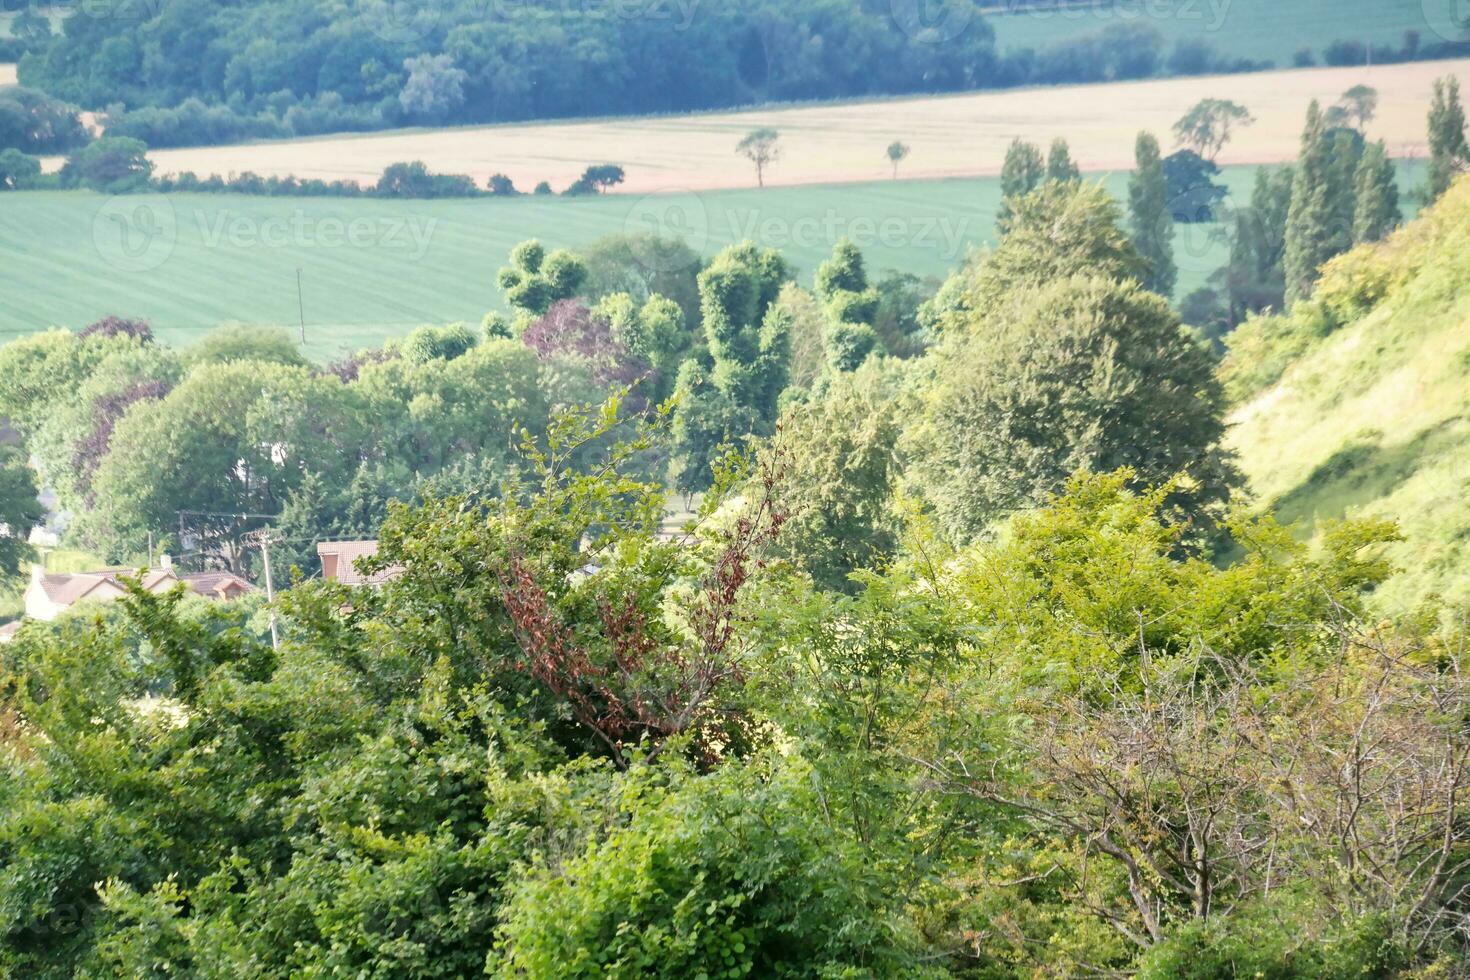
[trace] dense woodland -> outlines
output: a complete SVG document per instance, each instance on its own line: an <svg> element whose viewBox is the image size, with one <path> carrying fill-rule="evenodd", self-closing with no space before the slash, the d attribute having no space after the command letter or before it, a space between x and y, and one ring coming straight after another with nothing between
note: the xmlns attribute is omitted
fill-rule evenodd
<svg viewBox="0 0 1470 980"><path fill-rule="evenodd" d="M977 0L934 11L880 0L743 0L715 5L658 0L620 4L490 3L474 0L395 3L384 0L255 0L172 0L165 4L80 4L55 35L48 21L28 9L14 25L21 83L107 117L108 133L163 147L402 126L476 123L575 116L680 112L761 103L1257 70L1268 63L1222 56L1205 40L1166 44L1155 29L1130 20L1036 50L999 53ZM1430 42L1411 31L1400 45L1368 48L1350 38L1319 53L1324 64L1364 64L1464 54L1466 43ZM1303 51L1298 63L1317 63L1318 54Z"/></svg>

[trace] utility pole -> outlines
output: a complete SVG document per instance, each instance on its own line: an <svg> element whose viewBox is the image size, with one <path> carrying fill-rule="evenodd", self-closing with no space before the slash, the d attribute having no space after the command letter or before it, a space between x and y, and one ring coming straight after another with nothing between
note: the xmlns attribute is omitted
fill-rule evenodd
<svg viewBox="0 0 1470 980"><path fill-rule="evenodd" d="M269 549L269 533L263 531L260 537L260 541L264 566L264 575L268 602L272 607L270 612L269 623L273 650L279 650L279 639L276 614L273 606L274 598L273 582Z"/></svg>
<svg viewBox="0 0 1470 980"><path fill-rule="evenodd" d="M300 326L300 340L302 345L306 345L306 330L304 320L304 303L302 289L301 275L302 271L300 267L297 267L296 273L298 292L298 307Z"/></svg>

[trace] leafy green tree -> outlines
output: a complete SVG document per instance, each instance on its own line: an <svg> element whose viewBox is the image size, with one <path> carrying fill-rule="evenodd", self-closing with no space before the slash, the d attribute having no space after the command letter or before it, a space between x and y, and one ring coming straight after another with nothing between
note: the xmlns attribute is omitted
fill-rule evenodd
<svg viewBox="0 0 1470 980"><path fill-rule="evenodd" d="M1178 274L1173 251L1174 226L1168 199L1168 190L1158 142L1150 133L1139 133L1135 148L1136 168L1129 181L1129 205L1131 236L1138 253L1150 267L1143 281L1148 288L1166 297L1172 296Z"/></svg>
<svg viewBox="0 0 1470 980"><path fill-rule="evenodd" d="M535 318L545 315L553 303L577 296L587 278L586 263L568 250L555 250L548 254L540 242L533 239L521 243L512 250L509 265L501 268L498 274L498 283L505 292L507 302L516 313L515 329L518 334Z"/></svg>
<svg viewBox="0 0 1470 980"><path fill-rule="evenodd" d="M81 338L69 331L59 328L24 336L0 347L0 416L27 435L34 434L50 415L53 406L71 396L96 367L115 348L104 338Z"/></svg>
<svg viewBox="0 0 1470 980"><path fill-rule="evenodd" d="M50 18L33 7L27 6L17 14L11 24L11 32L13 36L24 41L33 49L43 47L45 42L50 40L53 35Z"/></svg>
<svg viewBox="0 0 1470 980"><path fill-rule="evenodd" d="M1047 180L1072 181L1080 179L1080 171L1072 159L1067 141L1059 136L1051 143L1047 158Z"/></svg>
<svg viewBox="0 0 1470 980"><path fill-rule="evenodd" d="M785 462L781 498L789 511L777 549L808 571L821 589L851 591L854 587L848 576L853 572L874 567L897 549L896 518L890 505L900 472L898 445L901 430L902 378L893 376L875 361L833 379L816 401L792 404L782 416L779 439Z"/></svg>
<svg viewBox="0 0 1470 980"><path fill-rule="evenodd" d="M1007 235L995 249L955 273L920 311L921 322L936 334L968 330L1017 292L1065 278L1084 270L1118 280L1143 278L1149 269L1123 228L1119 205L1099 184L1047 182L1030 194L1016 200Z"/></svg>
<svg viewBox="0 0 1470 980"><path fill-rule="evenodd" d="M589 165L583 173L565 192L569 196L604 193L610 188L624 181L625 175L622 167L614 164Z"/></svg>
<svg viewBox="0 0 1470 980"><path fill-rule="evenodd" d="M593 309L593 315L607 320L611 326L613 337L634 361L647 365L652 375L645 381L645 393L650 404L658 405L671 394L680 365L689 356L694 338L686 324L683 310L672 299L656 294L649 296L641 306L627 292L606 295Z"/></svg>
<svg viewBox="0 0 1470 980"><path fill-rule="evenodd" d="M82 515L93 508L92 478L109 449L114 426L133 405L163 398L183 374L182 360L176 352L156 344L116 339L107 345L107 354L63 398L55 399L34 431L28 434L27 447L47 485L55 492L61 509ZM83 541L84 545L100 552L107 551L106 542Z"/></svg>
<svg viewBox="0 0 1470 980"><path fill-rule="evenodd" d="M1219 153L1229 141L1236 127L1249 125L1255 121L1246 108L1233 101L1213 98L1207 98L1200 101L1175 123L1173 130L1178 144L1193 151L1206 160L1213 163Z"/></svg>
<svg viewBox="0 0 1470 980"><path fill-rule="evenodd" d="M1086 272L1007 292L1004 300L948 338L935 352L935 378L915 434L920 446L916 484L933 501L940 519L956 539L970 539L1012 510L1036 505L1062 489L1074 471L1104 472L1131 466L1140 485L1156 485L1188 473L1175 501L1188 520L1205 519L1238 480L1223 445L1225 400L1209 352L1188 338L1167 302L1134 283Z"/></svg>
<svg viewBox="0 0 1470 980"><path fill-rule="evenodd" d="M548 410L544 379L535 353L519 342L495 338L480 343L454 359L434 358L419 363L402 357L364 364L351 394L364 400L365 418L373 419L372 441L363 447L365 458L379 457L406 466L410 472L431 473L465 458L479 459L503 476L515 454L516 434L523 425L535 431L545 425Z"/></svg>
<svg viewBox="0 0 1470 980"><path fill-rule="evenodd" d="M1461 101L1458 77L1449 76L1434 81L1433 96L1428 122L1428 136L1430 151L1427 197L1430 202L1438 199L1449 187L1456 175L1470 165L1470 146L1467 142L1465 113Z"/></svg>
<svg viewBox="0 0 1470 980"><path fill-rule="evenodd" d="M1327 134L1331 156L1329 192L1332 206L1332 240L1344 244L1344 251L1353 242L1356 196L1356 176L1366 145L1361 133L1351 128L1329 129Z"/></svg>
<svg viewBox="0 0 1470 980"><path fill-rule="evenodd" d="M364 415L356 392L332 377L314 376L304 368L244 360L198 366L160 402L134 405L115 425L106 455L98 467L91 487L98 505L85 519L93 533L105 532L121 545L138 552L148 532L161 533L179 527L180 511L187 511L184 531L199 538L197 550L215 550L236 572L243 568L247 535L276 514L309 468L340 484L355 470L366 443Z"/></svg>
<svg viewBox="0 0 1470 980"><path fill-rule="evenodd" d="M1339 219L1339 190L1334 179L1333 149L1319 106L1315 99L1309 107L1298 162L1294 170L1291 201L1286 223L1284 257L1285 299L1288 306L1310 296L1321 266L1330 259L1346 250L1350 244L1350 227L1342 228Z"/></svg>
<svg viewBox="0 0 1470 980"><path fill-rule="evenodd" d="M736 446L748 438L770 435L776 419L778 399L789 379L790 345L788 316L775 302L790 273L779 253L745 242L727 248L711 261L699 278L707 353L684 364L676 388L680 401L673 427L675 487L687 493L708 488L722 446Z"/></svg>
<svg viewBox="0 0 1470 980"><path fill-rule="evenodd" d="M1292 197L1293 169L1288 167L1272 172L1263 167L1257 170L1249 208L1236 211L1230 231L1230 256L1226 271L1226 289L1229 300L1229 321L1238 325L1249 313L1272 309L1281 310L1284 304L1285 288L1284 256L1286 223Z"/></svg>
<svg viewBox="0 0 1470 980"><path fill-rule="evenodd" d="M33 555L27 539L32 528L43 523L46 514L39 500L39 493L34 474L21 450L13 446L0 446L0 580L21 573L23 564Z"/></svg>
<svg viewBox="0 0 1470 980"><path fill-rule="evenodd" d="M588 272L582 291L588 302L594 305L610 294L626 293L641 305L654 295L665 296L678 304L691 327L698 326L700 298L697 279L705 260L682 239L646 233L607 235L577 252Z"/></svg>
<svg viewBox="0 0 1470 980"><path fill-rule="evenodd" d="M454 113L465 101L464 87L470 76L455 65L453 57L447 54L424 54L404 60L403 67L408 75L398 96L399 106L409 119L432 123L443 121Z"/></svg>
<svg viewBox="0 0 1470 980"><path fill-rule="evenodd" d="M401 343L402 355L411 362L421 364L434 360L452 360L465 354L476 345L477 339L473 331L462 324L451 324L443 326L426 325L415 329Z"/></svg>
<svg viewBox="0 0 1470 980"><path fill-rule="evenodd" d="M753 130L745 135L736 146L736 153L750 160L756 168L759 187L763 188L765 169L780 157L779 132L769 126Z"/></svg>
<svg viewBox="0 0 1470 980"><path fill-rule="evenodd" d="M28 189L37 182L41 174L40 160L13 148L0 149L0 191Z"/></svg>
<svg viewBox="0 0 1470 980"><path fill-rule="evenodd" d="M895 140L886 148L886 155L891 164L893 179L897 179L899 164L910 155L910 147L903 142Z"/></svg>
<svg viewBox="0 0 1470 980"><path fill-rule="evenodd" d="M1355 178L1355 209L1353 239L1355 243L1374 242L1385 238L1402 220L1395 168L1383 140L1368 145L1359 164Z"/></svg>
<svg viewBox="0 0 1470 980"><path fill-rule="evenodd" d="M68 157L59 175L64 186L82 187L109 194L128 193L145 189L153 171L153 163L146 158L147 147L142 141L126 137L104 137L98 139L76 151Z"/></svg>
<svg viewBox="0 0 1470 980"><path fill-rule="evenodd" d="M826 976L923 977L926 971L914 952L913 937L886 925L885 900L859 843L824 818L820 793L800 762L775 760L743 769L725 769L704 780L681 780L674 787L636 786L625 791L623 807L631 811L626 826L570 858L565 875L539 874L524 881L509 900L501 933L501 952L490 968L509 975L612 977L777 976L795 974Z"/></svg>
<svg viewBox="0 0 1470 980"><path fill-rule="evenodd" d="M1000 177L1002 198L997 217L997 229L1004 234L1008 227L1013 202L1035 190L1045 178L1045 162L1039 149L1033 144L1017 138L1012 141L1007 150Z"/></svg>
<svg viewBox="0 0 1470 980"><path fill-rule="evenodd" d="M1173 220L1180 223L1200 223L1213 222L1218 219L1218 207L1228 193L1227 188L1213 180L1219 173L1219 166L1186 148L1171 154L1163 160L1163 168L1168 190L1168 206Z"/></svg>
<svg viewBox="0 0 1470 980"><path fill-rule="evenodd" d="M293 366L304 366L308 363L301 353L298 344L284 328L241 325L227 325L213 329L183 353L188 365L213 364L226 364L244 361L261 362Z"/></svg>
<svg viewBox="0 0 1470 980"><path fill-rule="evenodd" d="M1325 116L1329 126L1349 125L1365 135L1367 126L1376 114L1378 103L1378 90L1366 85L1360 84L1352 87L1345 92L1336 104L1328 109Z"/></svg>
<svg viewBox="0 0 1470 980"><path fill-rule="evenodd" d="M825 341L830 369L838 373L855 370L878 345L878 337L873 326L879 302L877 290L869 285L862 255L850 239L843 238L835 245L832 257L821 264L816 272L815 291L828 319Z"/></svg>

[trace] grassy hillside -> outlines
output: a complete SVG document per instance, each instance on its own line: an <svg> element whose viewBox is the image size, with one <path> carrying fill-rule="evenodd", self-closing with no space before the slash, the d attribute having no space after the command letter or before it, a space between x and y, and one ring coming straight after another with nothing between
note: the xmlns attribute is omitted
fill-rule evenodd
<svg viewBox="0 0 1470 980"><path fill-rule="evenodd" d="M53 325L79 327L109 313L146 318L170 343L183 343L224 322L297 325L296 269L301 269L309 353L321 358L382 341L426 322L478 321L487 310L501 306L493 274L517 242L537 236L550 247L584 245L606 234L661 229L685 237L704 255L747 237L784 251L804 284L843 234L858 242L874 272L890 269L942 278L958 265L967 249L990 241L1000 194L996 179L935 181L898 181L676 195L411 201L267 198L216 194L109 199L85 192L30 192L0 196L0 342ZM1202 283L1226 258L1217 227L1180 228L1177 240L1181 295ZM1223 179L1237 198L1248 198L1254 168L1227 168ZM1106 178L1113 193L1125 194L1126 174ZM1405 169L1404 183L1418 179L1417 169Z"/></svg>
<svg viewBox="0 0 1470 980"><path fill-rule="evenodd" d="M1263 319L1243 328L1225 365L1226 379L1242 397L1231 438L1256 494L1284 520L1297 522L1302 535L1317 534L1324 521L1348 515L1379 515L1399 520L1405 539L1391 554L1402 570L1380 597L1384 610L1405 609L1434 591L1462 604L1470 598L1470 449L1470 179L1464 179L1436 206L1382 245L1348 253L1327 268L1316 301L1286 317Z"/></svg>
<svg viewBox="0 0 1470 980"><path fill-rule="evenodd" d="M1106 3L1060 13L1044 2L1037 11L987 14L987 20L995 32L997 47L1004 51L1022 47L1041 48L1056 42L1090 34L1116 23L1143 24L1158 31L1168 44L1185 39L1204 40L1226 55L1274 61L1278 66L1288 66L1298 48L1309 47L1320 57L1322 49L1338 39L1400 47L1405 31L1418 31L1426 44L1453 39L1451 27L1452 4L1407 0L1233 0L1223 1L1153 5L1130 3ZM1001 9L1014 9L1015 4L1000 4ZM1151 16L1145 11L1160 11Z"/></svg>

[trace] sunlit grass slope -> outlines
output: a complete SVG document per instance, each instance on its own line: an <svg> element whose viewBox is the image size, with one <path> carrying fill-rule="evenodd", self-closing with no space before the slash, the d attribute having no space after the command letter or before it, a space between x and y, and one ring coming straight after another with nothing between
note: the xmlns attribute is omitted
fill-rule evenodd
<svg viewBox="0 0 1470 980"><path fill-rule="evenodd" d="M1266 318L1242 328L1225 367L1226 380L1241 399L1231 437L1257 498L1306 535L1318 533L1326 520L1355 515L1389 516L1400 523L1405 539L1390 555L1402 571L1379 595L1383 610L1404 610L1435 592L1454 603L1470 603L1470 178L1465 178L1435 206L1382 245L1357 250L1329 265L1315 301L1298 308L1291 317Z"/></svg>

